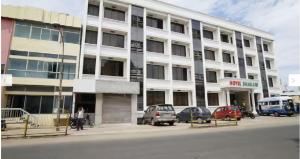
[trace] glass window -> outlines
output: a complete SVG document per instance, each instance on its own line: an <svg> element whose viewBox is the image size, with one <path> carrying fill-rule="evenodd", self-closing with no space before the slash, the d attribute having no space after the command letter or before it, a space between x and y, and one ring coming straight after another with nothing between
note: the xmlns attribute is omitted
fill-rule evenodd
<svg viewBox="0 0 300 159"><path fill-rule="evenodd" d="M107 18L121 21L125 21L125 12L120 10L113 9L105 7L104 12L104 17Z"/></svg>
<svg viewBox="0 0 300 159"><path fill-rule="evenodd" d="M230 63L231 63L231 55L228 53L223 53L223 62Z"/></svg>
<svg viewBox="0 0 300 159"><path fill-rule="evenodd" d="M173 55L184 56L185 58L186 54L186 47L183 45L172 44L172 53Z"/></svg>
<svg viewBox="0 0 300 159"><path fill-rule="evenodd" d="M30 113L34 114L38 114L40 109L41 96L26 96L26 99L25 110L29 112Z"/></svg>
<svg viewBox="0 0 300 159"><path fill-rule="evenodd" d="M143 17L138 16L134 15L133 14L131 20L132 22L131 23L132 27L136 27L143 28Z"/></svg>
<svg viewBox="0 0 300 159"><path fill-rule="evenodd" d="M15 31L14 35L18 37L29 38L30 32L30 25L23 24L21 25L17 23L15 26Z"/></svg>
<svg viewBox="0 0 300 159"><path fill-rule="evenodd" d="M193 38L196 39L201 39L201 35L200 30L192 29L193 34Z"/></svg>
<svg viewBox="0 0 300 159"><path fill-rule="evenodd" d="M104 45L117 47L124 48L124 39L125 39L124 35L120 35L116 34L106 33L104 31L103 36L102 44Z"/></svg>
<svg viewBox="0 0 300 159"><path fill-rule="evenodd" d="M279 105L280 103L280 101L271 101L270 100L269 105Z"/></svg>
<svg viewBox="0 0 300 159"><path fill-rule="evenodd" d="M84 57L83 68L83 74L95 74L96 58L92 58Z"/></svg>
<svg viewBox="0 0 300 159"><path fill-rule="evenodd" d="M250 46L250 40L246 39L244 39L244 46L249 48Z"/></svg>
<svg viewBox="0 0 300 159"><path fill-rule="evenodd" d="M217 83L217 75L215 71L206 71L206 74L207 82L216 83Z"/></svg>
<svg viewBox="0 0 300 159"><path fill-rule="evenodd" d="M51 114L53 111L53 105L54 97L52 96L42 96L41 108L40 113L43 114Z"/></svg>
<svg viewBox="0 0 300 159"><path fill-rule="evenodd" d="M91 4L88 4L88 15L99 16L99 6Z"/></svg>
<svg viewBox="0 0 300 159"><path fill-rule="evenodd" d="M14 55L23 56L28 56L28 52L27 51L23 51L11 50L10 53L10 55Z"/></svg>
<svg viewBox="0 0 300 159"><path fill-rule="evenodd" d="M156 28L163 29L163 20L157 18L149 17L147 15L147 26L153 27Z"/></svg>
<svg viewBox="0 0 300 159"><path fill-rule="evenodd" d="M59 32L55 30L51 30L51 33L50 40L54 41L58 41L59 36Z"/></svg>
<svg viewBox="0 0 300 159"><path fill-rule="evenodd" d="M26 70L27 60L21 59L16 59L10 58L9 61L8 69L13 69Z"/></svg>
<svg viewBox="0 0 300 159"><path fill-rule="evenodd" d="M101 60L101 75L116 76L123 76L123 64L124 66L123 62L119 61L107 60Z"/></svg>
<svg viewBox="0 0 300 159"><path fill-rule="evenodd" d="M255 79L253 75L248 75L248 79Z"/></svg>
<svg viewBox="0 0 300 159"><path fill-rule="evenodd" d="M187 68L175 67L172 68L173 80L178 80L187 81Z"/></svg>
<svg viewBox="0 0 300 159"><path fill-rule="evenodd" d="M50 38L50 30L48 29L42 29L41 38L43 40L49 40Z"/></svg>
<svg viewBox="0 0 300 159"><path fill-rule="evenodd" d="M253 66L252 59L252 57L246 57L246 60L247 66Z"/></svg>
<svg viewBox="0 0 300 159"><path fill-rule="evenodd" d="M211 106L218 106L219 104L219 98L218 93L207 93L208 101L208 105Z"/></svg>
<svg viewBox="0 0 300 159"><path fill-rule="evenodd" d="M164 74L165 76L164 70L164 66L158 65L147 64L147 78L156 79L165 79Z"/></svg>
<svg viewBox="0 0 300 159"><path fill-rule="evenodd" d="M266 60L266 65L267 69L271 69L271 64L270 60Z"/></svg>
<svg viewBox="0 0 300 159"><path fill-rule="evenodd" d="M268 45L267 44L263 44L264 51L268 52L269 48L268 50Z"/></svg>
<svg viewBox="0 0 300 159"><path fill-rule="evenodd" d="M28 60L27 69L28 70L30 70L37 71L38 65L38 61L34 60Z"/></svg>
<svg viewBox="0 0 300 159"><path fill-rule="evenodd" d="M35 39L40 39L41 37L41 28L36 27L32 27L31 36L30 38Z"/></svg>
<svg viewBox="0 0 300 159"><path fill-rule="evenodd" d="M165 104L165 92L163 91L147 91L147 105L163 104Z"/></svg>
<svg viewBox="0 0 300 159"><path fill-rule="evenodd" d="M164 53L164 42L156 41L152 40L148 40L147 38L147 51L152 52L160 53Z"/></svg>
<svg viewBox="0 0 300 159"><path fill-rule="evenodd" d="M79 33L69 32L64 32L64 42L69 43L79 44L80 36L80 34Z"/></svg>
<svg viewBox="0 0 300 159"><path fill-rule="evenodd" d="M173 102L174 106L186 106L190 105L188 103L188 92L173 92Z"/></svg>
<svg viewBox="0 0 300 159"><path fill-rule="evenodd" d="M158 111L174 111L174 108L170 105L159 105L157 108Z"/></svg>
<svg viewBox="0 0 300 159"><path fill-rule="evenodd" d="M205 59L212 60L216 61L215 60L215 52L214 51L205 49L204 51L205 55Z"/></svg>
<svg viewBox="0 0 300 159"><path fill-rule="evenodd" d="M96 31L86 30L85 44L86 43L93 44L97 44L98 32Z"/></svg>
<svg viewBox="0 0 300 159"><path fill-rule="evenodd" d="M184 30L184 25L182 24L177 23L173 22L171 22L171 31L181 33L185 33Z"/></svg>
<svg viewBox="0 0 300 159"><path fill-rule="evenodd" d="M73 112L72 111L73 97L74 96L65 96L64 99L64 111L62 112L67 113Z"/></svg>
<svg viewBox="0 0 300 159"><path fill-rule="evenodd" d="M203 30L203 34L204 38L210 39L213 40L214 39L213 32L208 30Z"/></svg>
<svg viewBox="0 0 300 159"><path fill-rule="evenodd" d="M224 76L225 77L233 77L233 74L231 73L226 72L228 73L226 73L225 71Z"/></svg>
<svg viewBox="0 0 300 159"><path fill-rule="evenodd" d="M224 42L229 43L229 38L227 34L221 34L221 41Z"/></svg>
<svg viewBox="0 0 300 159"><path fill-rule="evenodd" d="M273 87L274 85L273 84L273 80L270 76L268 79L269 85L269 87Z"/></svg>

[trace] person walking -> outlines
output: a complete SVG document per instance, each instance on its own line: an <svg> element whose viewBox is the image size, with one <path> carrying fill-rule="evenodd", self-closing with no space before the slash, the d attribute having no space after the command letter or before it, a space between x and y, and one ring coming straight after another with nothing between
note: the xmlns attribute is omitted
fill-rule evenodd
<svg viewBox="0 0 300 159"><path fill-rule="evenodd" d="M78 113L76 127L77 125L77 131L79 131L79 127L82 131L83 130L83 126L84 114L84 110L82 106L80 109L79 107Z"/></svg>

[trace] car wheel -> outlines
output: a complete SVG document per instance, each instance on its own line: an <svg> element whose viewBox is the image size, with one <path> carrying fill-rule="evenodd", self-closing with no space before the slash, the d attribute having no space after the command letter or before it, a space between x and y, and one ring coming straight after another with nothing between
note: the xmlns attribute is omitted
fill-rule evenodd
<svg viewBox="0 0 300 159"><path fill-rule="evenodd" d="M207 120L206 123L211 123L211 120Z"/></svg>
<svg viewBox="0 0 300 159"><path fill-rule="evenodd" d="M176 117L176 122L178 123L182 122L181 121L179 117Z"/></svg>
<svg viewBox="0 0 300 159"><path fill-rule="evenodd" d="M279 117L281 115L277 112L275 112L274 115L275 117Z"/></svg>
<svg viewBox="0 0 300 159"><path fill-rule="evenodd" d="M226 121L230 121L230 117L228 116L226 116L225 119Z"/></svg>
<svg viewBox="0 0 300 159"><path fill-rule="evenodd" d="M151 124L152 126L156 126L156 121L155 123L154 119L151 119Z"/></svg>
<svg viewBox="0 0 300 159"><path fill-rule="evenodd" d="M171 126L174 126L174 122L169 122L170 127Z"/></svg>

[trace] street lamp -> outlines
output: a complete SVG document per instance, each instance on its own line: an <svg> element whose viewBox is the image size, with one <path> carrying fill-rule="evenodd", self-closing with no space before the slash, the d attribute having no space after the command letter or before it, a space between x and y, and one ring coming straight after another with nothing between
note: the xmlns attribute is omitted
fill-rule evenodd
<svg viewBox="0 0 300 159"><path fill-rule="evenodd" d="M61 63L59 69L60 67L59 78L59 99L57 109L57 118L56 127L56 131L59 131L60 130L59 125L60 127L60 108L64 107L63 106L63 103L62 88L63 73L64 65L64 37L62 24L61 26L59 23L56 23L52 25L56 28L59 28L60 38L61 36L60 41L61 45L62 43L62 52Z"/></svg>

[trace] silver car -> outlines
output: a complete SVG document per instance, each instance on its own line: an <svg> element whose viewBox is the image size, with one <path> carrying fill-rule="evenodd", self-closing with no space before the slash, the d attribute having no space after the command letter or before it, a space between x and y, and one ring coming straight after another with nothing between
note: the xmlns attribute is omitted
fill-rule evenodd
<svg viewBox="0 0 300 159"><path fill-rule="evenodd" d="M157 125L163 123L167 123L170 125L174 125L174 124L176 120L176 114L172 105L168 104L163 104L159 105L156 105L148 106L148 109L144 111L145 113L143 117L143 124L151 123L151 125Z"/></svg>

